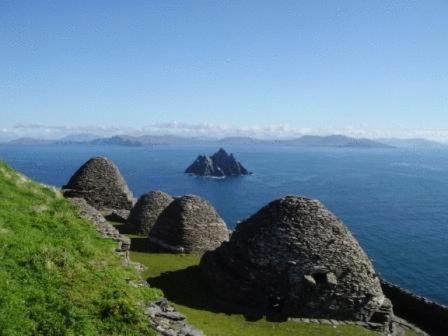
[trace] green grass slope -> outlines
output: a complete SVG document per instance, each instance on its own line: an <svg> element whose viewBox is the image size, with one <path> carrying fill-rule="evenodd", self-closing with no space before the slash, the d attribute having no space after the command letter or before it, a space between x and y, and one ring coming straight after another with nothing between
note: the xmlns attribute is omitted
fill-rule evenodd
<svg viewBox="0 0 448 336"><path fill-rule="evenodd" d="M152 335L153 331L149 327L143 314L142 303L159 297L159 291L148 287L138 288L132 284L132 280L139 280L137 272L124 266L120 258L111 252L117 245L113 242L102 238L88 222L77 218L74 208L53 190L28 180L0 161L0 335L47 335Z"/></svg>

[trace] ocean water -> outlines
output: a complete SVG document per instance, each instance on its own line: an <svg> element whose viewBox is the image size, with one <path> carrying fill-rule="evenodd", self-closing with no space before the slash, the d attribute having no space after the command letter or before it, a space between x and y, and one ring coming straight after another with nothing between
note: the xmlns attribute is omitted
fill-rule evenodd
<svg viewBox="0 0 448 336"><path fill-rule="evenodd" d="M234 228L237 222L249 216L273 199L287 195L302 195L320 200L350 228L372 260L378 272L386 279L443 304L448 304L448 150L354 149L305 149L273 147L228 147L254 175L236 178L214 179L193 177L183 174L183 170L200 154L211 154L218 148L204 147L123 147L101 146L28 146L0 145L0 158L35 180L58 186L63 185L80 165L92 156L108 156L118 165L133 192L138 196L148 191L158 189L174 195L196 194L206 198L214 205L229 227Z"/></svg>

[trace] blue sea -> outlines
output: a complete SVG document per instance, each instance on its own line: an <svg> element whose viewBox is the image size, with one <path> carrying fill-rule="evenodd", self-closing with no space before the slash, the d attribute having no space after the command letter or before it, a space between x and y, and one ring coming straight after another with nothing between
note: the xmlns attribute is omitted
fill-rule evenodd
<svg viewBox="0 0 448 336"><path fill-rule="evenodd" d="M215 179L193 177L183 174L183 170L200 154L211 154L218 148L206 147L172 147L168 146L144 147L83 146L34 146L0 145L0 158L33 179L49 184L59 186L63 185L80 165L93 156L106 156L115 161L136 196L152 190L158 189L174 195L197 194L209 200L231 228L272 200L287 195L302 195L321 200L326 206L339 216L352 231L373 261L378 272L386 279L419 294L444 304L448 304L448 150L356 149L306 149L275 147L227 147L255 175L235 178Z"/></svg>

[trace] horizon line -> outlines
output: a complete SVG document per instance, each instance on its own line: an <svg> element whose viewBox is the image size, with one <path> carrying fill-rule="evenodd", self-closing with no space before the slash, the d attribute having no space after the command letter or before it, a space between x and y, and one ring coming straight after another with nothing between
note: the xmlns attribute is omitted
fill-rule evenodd
<svg viewBox="0 0 448 336"><path fill-rule="evenodd" d="M69 136L86 135L99 138L105 138L115 136L175 136L185 138L202 138L215 139L245 137L260 140L285 140L297 138L304 136L329 136L340 135L358 139L399 139L403 140L418 139L441 142L448 142L448 129L377 129L369 127L337 127L333 128L305 127L300 128L287 125L251 126L238 126L221 124L201 123L183 123L174 121L165 123L155 123L140 127L95 126L83 125L55 125L33 124L17 124L10 127L4 127L0 129L0 141L9 141L22 138L29 138L45 140L57 140Z"/></svg>

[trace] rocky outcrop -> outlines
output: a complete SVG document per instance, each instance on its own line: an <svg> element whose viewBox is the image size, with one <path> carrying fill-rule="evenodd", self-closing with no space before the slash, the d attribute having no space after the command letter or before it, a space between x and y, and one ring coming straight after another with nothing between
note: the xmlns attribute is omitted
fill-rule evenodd
<svg viewBox="0 0 448 336"><path fill-rule="evenodd" d="M200 263L204 276L221 302L237 308L241 308L249 314L294 317L305 317L344 320L355 320L368 322L378 329L388 329L392 315L392 308L390 302L383 294L379 280L369 259L344 224L318 201L294 196L289 196L270 203L253 216L239 224L233 233L229 242L225 243L215 250L205 253Z"/></svg>
<svg viewBox="0 0 448 336"><path fill-rule="evenodd" d="M134 203L134 198L119 170L115 164L110 160L104 157L96 157L91 159L82 165L63 188L64 196L69 197L80 197L85 199L90 205L99 210L106 209L123 209L130 210Z"/></svg>
<svg viewBox="0 0 448 336"><path fill-rule="evenodd" d="M126 223L126 229L130 232L144 235L148 235L160 215L167 206L173 201L173 197L161 191L152 191L140 197L135 205L132 209Z"/></svg>
<svg viewBox="0 0 448 336"><path fill-rule="evenodd" d="M198 156L196 160L186 169L185 173L201 176L208 176L219 177L234 176L247 175L251 173L236 160L233 154L228 154L225 150L221 148L214 154L210 157L205 155Z"/></svg>
<svg viewBox="0 0 448 336"><path fill-rule="evenodd" d="M229 240L229 232L224 221L221 218L211 204L197 196L187 195L175 199L161 214L149 234L149 239L151 246L159 250L175 253L199 253L215 249L223 242Z"/></svg>

